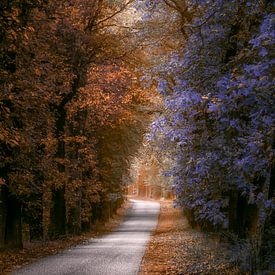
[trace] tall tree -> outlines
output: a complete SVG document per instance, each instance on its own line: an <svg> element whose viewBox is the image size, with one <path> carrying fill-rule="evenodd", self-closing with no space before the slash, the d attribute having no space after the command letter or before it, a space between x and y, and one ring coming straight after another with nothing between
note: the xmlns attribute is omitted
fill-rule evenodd
<svg viewBox="0 0 275 275"><path fill-rule="evenodd" d="M221 1L172 1L163 1L171 8L177 11L183 19L181 25L185 45L170 55L167 62L154 68L154 79L158 84L158 90L165 98L163 115L153 123L153 134L156 142L174 161L169 173L173 178L173 184L177 191L178 201L186 211L191 222L199 224L203 228L226 229L242 238L248 238L257 247L261 245L262 226L274 207L272 200L273 195L267 195L270 188L270 173L274 157L272 146L274 135L272 128L274 124L274 111L272 107L272 74L274 33L272 29L273 8L268 1L264 2L236 1L227 2ZM151 10L158 9L158 1L148 1ZM254 248L252 257L256 262L258 250Z"/></svg>

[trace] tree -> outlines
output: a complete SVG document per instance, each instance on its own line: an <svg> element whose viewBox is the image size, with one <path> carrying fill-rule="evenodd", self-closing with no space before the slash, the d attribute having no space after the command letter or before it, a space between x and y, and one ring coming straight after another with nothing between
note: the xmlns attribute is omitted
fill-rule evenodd
<svg viewBox="0 0 275 275"><path fill-rule="evenodd" d="M121 1L115 5L109 1L23 1L1 2L1 82L0 105L1 114L0 133L0 189L0 217L1 221L0 246L22 247L22 238L21 221L30 228L30 239L55 238L68 233L78 234L85 230L89 230L94 222L105 217L104 204L110 193L118 192L122 196L123 186L121 179L128 171L125 165L128 154L134 151L143 132L141 125L135 121L136 112L134 106L142 104L147 101L144 91L137 88L133 83L134 74L126 63L129 52L122 44L122 39L128 40L130 34L122 29L112 26L117 16L126 10L131 2ZM105 162L104 155L107 148L112 152L111 160L124 169L116 170ZM105 169L115 178L115 184L111 182L110 177L103 179L102 174ZM112 202L113 213L120 205L122 200ZM120 157L118 146L121 142L126 142ZM104 136L109 137L116 136L118 140L107 139L103 141ZM131 133L135 133L136 143L131 139Z"/></svg>
<svg viewBox="0 0 275 275"><path fill-rule="evenodd" d="M41 95L31 96L31 91L29 87L31 80L23 70L23 66L25 59L27 62L32 58L30 52L27 46L29 37L33 31L31 20L33 11L44 7L44 1L5 1L1 3L1 12L0 16L1 20L1 63L0 67L1 79L1 88L0 101L1 111L0 142L1 152L0 156L1 160L0 174L1 180L1 219L0 246L13 246L22 247L21 228L21 220L22 200L19 198L25 196L25 192L33 183L34 179L30 171L35 159L31 160L27 157L32 156L33 150L38 144L33 139L37 130L45 121L43 118L38 124L30 116L30 111L43 110L45 101L41 99ZM26 188L22 188L21 181L26 181ZM26 92L24 97L22 97L22 91Z"/></svg>
<svg viewBox="0 0 275 275"><path fill-rule="evenodd" d="M274 40L272 30L272 8L268 2L233 1L229 2L219 1L185 1L165 1L169 7L177 10L184 19L181 27L184 31L185 46L170 54L169 61L154 68L154 78L158 85L158 90L165 98L163 115L152 124L152 133L154 140L174 161L168 174L172 176L179 203L185 209L192 224L199 224L202 228L225 229L236 234L241 238L248 238L260 248L263 225L274 208L271 195L267 193L270 188L270 173L274 157L272 147L274 136L272 128L274 124L274 112L271 101L272 95L272 45ZM256 260L259 250L253 249L253 259ZM149 1L155 10L157 1Z"/></svg>

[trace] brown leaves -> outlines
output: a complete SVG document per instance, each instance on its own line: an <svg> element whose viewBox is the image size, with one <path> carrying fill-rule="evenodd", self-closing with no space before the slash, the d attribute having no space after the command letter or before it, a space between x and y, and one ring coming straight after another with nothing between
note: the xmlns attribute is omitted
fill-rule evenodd
<svg viewBox="0 0 275 275"><path fill-rule="evenodd" d="M141 126L132 119L137 115L133 104L146 101L143 93L133 85L133 74L115 57L111 55L118 50L112 48L115 44L109 42L116 36L111 32L84 28L88 24L93 24L93 19L98 20L106 17L100 12L112 13L107 2L96 10L94 1L85 0L63 1L20 1L5 4L4 26L0 23L4 30L3 49L0 54L4 61L0 65L1 88L0 101L0 167L3 171L5 181L1 180L0 185L7 184L9 192L22 203L24 208L23 215L27 214L30 227L39 223L47 235L53 200L52 193L57 189L64 189L66 193L66 206L69 210L79 206L83 221L91 222L94 217L100 218L105 214L97 209L97 205L108 196L108 192L123 192L122 176L128 172L128 158L137 148L142 137ZM38 219L35 211L42 215ZM113 208L119 207L119 201ZM22 3L29 3L25 7ZM109 55L104 57L106 51ZM107 162L105 156L110 158ZM112 60L106 61L111 56Z"/></svg>
<svg viewBox="0 0 275 275"><path fill-rule="evenodd" d="M140 270L140 274L177 274L176 272L177 270L175 266L171 264L172 259L175 254L175 242L173 238L173 234L175 230L175 224L179 218L180 214L179 210L176 210L171 207L171 202L163 202L161 205L161 210L158 222L157 228L153 234L150 241L147 249L144 256Z"/></svg>
<svg viewBox="0 0 275 275"><path fill-rule="evenodd" d="M171 202L161 202L161 212L159 218L159 222L156 230L153 234L150 241L144 257L142 263L140 274L212 274L239 274L237 270L231 266L230 262L228 261L226 249L220 245L212 238L201 232L191 229L186 220L182 215L180 209L174 209Z"/></svg>
<svg viewBox="0 0 275 275"><path fill-rule="evenodd" d="M82 244L100 235L104 234L113 230L119 225L126 212L129 207L127 203L120 208L115 216L109 221L107 223L103 222L97 224L93 231L83 234L79 236L69 237L61 240L51 241L44 241L46 242L39 241L31 243L26 243L23 250L12 249L3 251L0 250L0 275L10 274L10 272L22 266L30 263L40 258L55 254L78 244Z"/></svg>

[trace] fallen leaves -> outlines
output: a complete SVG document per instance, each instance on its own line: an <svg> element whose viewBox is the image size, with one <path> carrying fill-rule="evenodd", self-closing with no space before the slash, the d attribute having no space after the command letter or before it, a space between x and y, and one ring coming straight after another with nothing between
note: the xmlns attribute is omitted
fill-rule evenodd
<svg viewBox="0 0 275 275"><path fill-rule="evenodd" d="M88 233L83 234L79 236L68 237L66 238L54 241L42 241L32 242L25 244L22 250L18 249L0 250L0 274L3 275L10 274L14 270L22 266L30 263L40 258L56 254L62 251L78 244L84 243L88 240L96 237L113 230L119 225L123 218L126 212L130 205L126 202L124 206L118 210L116 215L106 223L100 223L95 226L93 231Z"/></svg>
<svg viewBox="0 0 275 275"><path fill-rule="evenodd" d="M139 275L154 274L226 274L239 274L238 270L232 267L227 257L227 251L217 242L213 236L195 230L189 227L187 220L182 215L180 209L174 209L171 201L161 202L161 211L158 225L150 240L142 262Z"/></svg>

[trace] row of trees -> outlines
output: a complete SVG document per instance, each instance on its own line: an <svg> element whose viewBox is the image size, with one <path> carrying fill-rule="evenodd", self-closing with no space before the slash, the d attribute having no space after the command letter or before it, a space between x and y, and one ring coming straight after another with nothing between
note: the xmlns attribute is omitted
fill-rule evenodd
<svg viewBox="0 0 275 275"><path fill-rule="evenodd" d="M131 177L129 181L131 184L129 187L129 194L137 195L138 196L148 198L158 199L162 198L169 199L173 198L173 193L170 184L170 182L162 173L163 170L168 167L169 163L169 159L161 158L155 153L150 143L145 144L139 149L138 154L132 161L131 166Z"/></svg>
<svg viewBox="0 0 275 275"><path fill-rule="evenodd" d="M162 156L165 151L172 164L166 174L172 178L178 202L184 210L191 224L209 230L227 231L247 240L252 243L252 272L255 265L266 234L274 226L274 81L272 77L272 70L274 63L274 8L271 1L247 1L243 0L229 1L213 0L209 1L151 0L146 2L149 20L160 20L163 10L169 11L173 20L178 24L178 28L171 28L176 34L174 41L178 41L178 34L181 33L181 40L174 49L167 48L165 58L152 60L153 68L147 72L147 79L153 79L164 99L164 112L152 125L152 140L160 150ZM269 242L265 257L267 262L273 248ZM268 238L275 237L268 234Z"/></svg>
<svg viewBox="0 0 275 275"><path fill-rule="evenodd" d="M51 0L5 0L0 2L0 115L0 247L22 247L22 222L29 227L31 239L54 239L66 234L76 234L89 229L96 220L108 218L122 204L125 185L124 179L128 172L129 158L138 148L144 131L145 121L138 107L148 103L148 98L145 92L139 89L131 69L124 61L130 51L132 55L133 48L125 43L129 37L126 27L122 29L116 26L115 17L125 11L131 2L99 0L94 1L86 0L61 1Z"/></svg>

